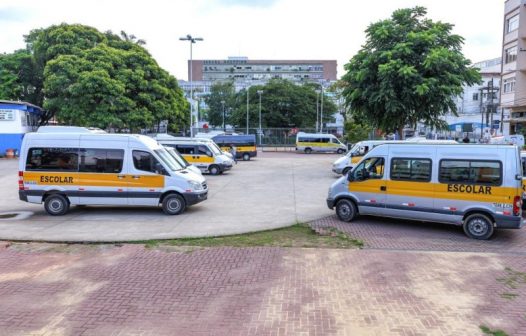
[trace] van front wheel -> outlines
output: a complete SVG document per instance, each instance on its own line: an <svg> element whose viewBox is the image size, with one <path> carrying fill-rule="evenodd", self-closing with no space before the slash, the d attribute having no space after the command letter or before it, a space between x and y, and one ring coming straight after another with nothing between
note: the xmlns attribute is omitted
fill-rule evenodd
<svg viewBox="0 0 526 336"><path fill-rule="evenodd" d="M337 202L336 207L336 213L338 217L341 221L348 222L352 221L355 217L357 213L356 207L354 203L351 201L347 199L342 199Z"/></svg>
<svg viewBox="0 0 526 336"><path fill-rule="evenodd" d="M311 148L307 148L303 151L307 154L311 154L312 153L312 149Z"/></svg>
<svg viewBox="0 0 526 336"><path fill-rule="evenodd" d="M244 153L243 156L243 161L249 161L250 159L250 154L248 153Z"/></svg>
<svg viewBox="0 0 526 336"><path fill-rule="evenodd" d="M69 209L69 203L66 197L60 194L52 194L45 198L44 207L47 213L53 216L60 216L66 214Z"/></svg>
<svg viewBox="0 0 526 336"><path fill-rule="evenodd" d="M463 226L464 231L467 236L473 239L486 240L492 236L494 232L493 222L487 215L477 213L469 216L465 219Z"/></svg>
<svg viewBox="0 0 526 336"><path fill-rule="evenodd" d="M166 196L163 200L162 204L162 208L165 214L170 215L176 215L180 214L185 210L186 206L185 200L184 199L181 195L177 194L171 194Z"/></svg>
<svg viewBox="0 0 526 336"><path fill-rule="evenodd" d="M211 165L208 170L209 170L210 174L213 175L217 175L221 172L219 167L216 165Z"/></svg>
<svg viewBox="0 0 526 336"><path fill-rule="evenodd" d="M337 150L337 154L341 154L340 155L344 153L344 150L340 148L340 149Z"/></svg>

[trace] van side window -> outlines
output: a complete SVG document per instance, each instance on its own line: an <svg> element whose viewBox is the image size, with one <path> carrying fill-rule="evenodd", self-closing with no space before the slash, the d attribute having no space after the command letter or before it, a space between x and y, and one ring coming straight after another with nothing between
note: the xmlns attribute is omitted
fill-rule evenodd
<svg viewBox="0 0 526 336"><path fill-rule="evenodd" d="M396 158L391 159L391 180L400 180L428 182L431 180L431 167L432 161L428 159L416 159Z"/></svg>
<svg viewBox="0 0 526 336"><path fill-rule="evenodd" d="M373 157L367 159L360 164L354 171L354 177L356 181L361 181L369 179L382 179L384 172L384 158L377 158Z"/></svg>
<svg viewBox="0 0 526 336"><path fill-rule="evenodd" d="M497 161L471 160L440 160L439 181L442 183L464 183L471 184L494 185L502 185L502 163Z"/></svg>
<svg viewBox="0 0 526 336"><path fill-rule="evenodd" d="M105 173L119 173L122 171L124 155L124 150L116 149L80 149L80 162L79 171L82 172Z"/></svg>
<svg viewBox="0 0 526 336"><path fill-rule="evenodd" d="M78 148L29 148L26 164L26 171L51 171L78 172Z"/></svg>
<svg viewBox="0 0 526 336"><path fill-rule="evenodd" d="M154 173L158 173L158 172L155 166L159 164L157 160L151 153L143 151L135 150L133 152L133 159L134 167L139 170L146 171Z"/></svg>
<svg viewBox="0 0 526 336"><path fill-rule="evenodd" d="M203 145L199 145L198 148L198 154L200 155L204 155L206 156L212 152L208 149L208 147Z"/></svg>
<svg viewBox="0 0 526 336"><path fill-rule="evenodd" d="M176 145L176 148L179 153L185 155L192 155L194 154L195 146L191 145Z"/></svg>

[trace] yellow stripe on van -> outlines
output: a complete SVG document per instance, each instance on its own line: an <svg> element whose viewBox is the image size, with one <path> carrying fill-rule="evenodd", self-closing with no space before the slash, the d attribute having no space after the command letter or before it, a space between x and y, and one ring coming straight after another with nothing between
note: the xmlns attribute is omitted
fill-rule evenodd
<svg viewBox="0 0 526 336"><path fill-rule="evenodd" d="M298 147L338 147L341 145L339 144L332 143L330 142L326 143L310 142L297 142L296 145Z"/></svg>
<svg viewBox="0 0 526 336"><path fill-rule="evenodd" d="M186 154L181 155L190 163L214 163L214 158L206 155L198 155Z"/></svg>
<svg viewBox="0 0 526 336"><path fill-rule="evenodd" d="M363 157L364 156L356 156L351 158L351 163L354 165L358 163Z"/></svg>
<svg viewBox="0 0 526 336"><path fill-rule="evenodd" d="M131 188L163 188L165 183L165 177L162 175L138 175L139 176L138 180L132 177L137 175L127 175L128 182L128 186Z"/></svg>
<svg viewBox="0 0 526 336"><path fill-rule="evenodd" d="M256 151L256 146L236 146L236 152L252 152ZM230 151L230 147L228 146L224 146L219 148L223 151L229 152Z"/></svg>
<svg viewBox="0 0 526 336"><path fill-rule="evenodd" d="M513 202L513 197L521 195L521 188L475 185L456 183L447 184L443 183L434 183L372 179L360 182L350 182L348 188L350 192L362 192L383 194L390 195L407 196L410 202L412 197L434 198L445 199L455 199L468 201L487 202ZM380 190L380 186L386 186L386 193Z"/></svg>
<svg viewBox="0 0 526 336"><path fill-rule="evenodd" d="M69 173L53 172L24 172L24 183L32 185L61 185L63 186L70 185L82 187L84 186L107 187L124 187L164 188L164 175L144 175L138 174L132 175L128 174L121 178L117 176L122 174L102 173L95 174L91 173L81 173L73 172ZM133 178L133 176L139 176L139 178Z"/></svg>

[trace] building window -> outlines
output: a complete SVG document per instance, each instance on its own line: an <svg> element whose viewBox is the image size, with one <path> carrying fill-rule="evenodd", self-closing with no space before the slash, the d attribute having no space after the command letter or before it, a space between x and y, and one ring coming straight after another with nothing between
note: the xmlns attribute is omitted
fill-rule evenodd
<svg viewBox="0 0 526 336"><path fill-rule="evenodd" d="M517 14L507 20L507 33L509 33L518 29L519 23L519 14Z"/></svg>
<svg viewBox="0 0 526 336"><path fill-rule="evenodd" d="M511 77L503 80L503 92L505 93L509 93L514 91L515 83L515 77Z"/></svg>
<svg viewBox="0 0 526 336"><path fill-rule="evenodd" d="M478 93L473 93L473 101L478 101Z"/></svg>
<svg viewBox="0 0 526 336"><path fill-rule="evenodd" d="M505 50L505 62L506 64L509 63L516 61L517 57L517 46L515 46Z"/></svg>

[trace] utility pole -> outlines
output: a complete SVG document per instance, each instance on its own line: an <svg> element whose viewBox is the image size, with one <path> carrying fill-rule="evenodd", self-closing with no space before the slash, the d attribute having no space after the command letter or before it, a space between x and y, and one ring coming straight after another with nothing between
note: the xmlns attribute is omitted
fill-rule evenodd
<svg viewBox="0 0 526 336"><path fill-rule="evenodd" d="M246 110L246 133L248 136L249 132L249 91L250 87L251 86L247 85L247 96L246 105L247 103Z"/></svg>
<svg viewBox="0 0 526 336"><path fill-rule="evenodd" d="M179 40L184 41L189 41L190 43L190 69L189 73L190 91L190 137L193 137L193 119L194 115L193 108L194 101L193 100L193 62L192 45L196 43L198 41L203 41L203 38L197 37L193 37L189 34L184 37L179 38Z"/></svg>
<svg viewBox="0 0 526 336"><path fill-rule="evenodd" d="M319 119L319 95L321 91L318 89L315 90L316 94L316 119L315 132L318 133Z"/></svg>
<svg viewBox="0 0 526 336"><path fill-rule="evenodd" d="M323 133L323 109L324 95L324 91L323 84L321 84L321 95L320 118L320 133Z"/></svg>

